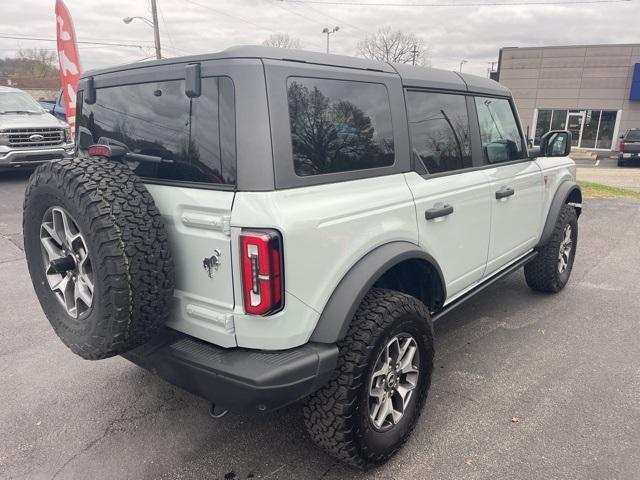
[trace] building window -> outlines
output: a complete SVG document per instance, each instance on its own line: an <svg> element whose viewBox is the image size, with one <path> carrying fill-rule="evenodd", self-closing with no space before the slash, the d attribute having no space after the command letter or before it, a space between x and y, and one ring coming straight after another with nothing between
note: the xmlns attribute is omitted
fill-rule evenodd
<svg viewBox="0 0 640 480"><path fill-rule="evenodd" d="M542 136L549 130L549 126L551 122L552 110L539 110L537 115L534 142L535 144L539 144Z"/></svg>
<svg viewBox="0 0 640 480"><path fill-rule="evenodd" d="M612 149L613 134L618 111L598 110L561 110L540 109L537 114L535 138L535 144L539 144L541 137L550 130L563 130L568 128L572 134L572 145L581 148Z"/></svg>
<svg viewBox="0 0 640 480"><path fill-rule="evenodd" d="M615 126L617 111L602 111L599 130L599 134L596 143L596 148L604 148L609 149L612 147L613 133Z"/></svg>

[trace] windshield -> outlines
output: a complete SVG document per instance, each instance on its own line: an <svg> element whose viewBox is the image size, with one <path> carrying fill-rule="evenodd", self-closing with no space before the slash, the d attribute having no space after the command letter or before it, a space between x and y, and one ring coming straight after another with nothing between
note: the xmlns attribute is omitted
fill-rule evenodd
<svg viewBox="0 0 640 480"><path fill-rule="evenodd" d="M640 141L640 130L630 130L625 137L625 140L632 141Z"/></svg>
<svg viewBox="0 0 640 480"><path fill-rule="evenodd" d="M0 114L9 113L41 113L42 109L38 103L28 94L21 92L0 92Z"/></svg>

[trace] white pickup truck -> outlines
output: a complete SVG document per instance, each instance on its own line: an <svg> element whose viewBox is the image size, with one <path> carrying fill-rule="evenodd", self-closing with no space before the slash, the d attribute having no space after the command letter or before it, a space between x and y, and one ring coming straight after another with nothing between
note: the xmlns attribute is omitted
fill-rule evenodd
<svg viewBox="0 0 640 480"><path fill-rule="evenodd" d="M0 171L18 168L34 168L43 163L56 159L73 157L74 152L74 144L70 129L67 124L57 119L43 108L29 94L14 88L0 86Z"/></svg>
<svg viewBox="0 0 640 480"><path fill-rule="evenodd" d="M53 329L73 352L89 360L121 355L175 384L209 400L215 417L230 409L245 413L262 412L303 400L304 421L312 439L335 457L363 469L390 459L408 438L424 405L433 370L434 348L432 322L503 276L523 266L528 285L537 291L559 292L569 281L576 250L582 198L570 153L571 135L566 131L547 132L537 149L528 149L509 90L490 80L466 74L317 53L261 47L238 47L215 54L131 65L85 74L78 89L78 158L42 165L31 178L26 194L24 218L25 249L34 288Z"/></svg>

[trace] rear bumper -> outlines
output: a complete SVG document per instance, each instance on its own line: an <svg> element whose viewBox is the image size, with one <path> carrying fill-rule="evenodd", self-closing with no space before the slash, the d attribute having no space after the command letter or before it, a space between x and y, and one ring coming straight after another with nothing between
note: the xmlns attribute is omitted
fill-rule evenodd
<svg viewBox="0 0 640 480"><path fill-rule="evenodd" d="M52 148L12 150L6 152L0 152L0 168L6 169L7 168L34 167L40 164L53 160L63 158L71 158L74 154L74 148L73 144Z"/></svg>
<svg viewBox="0 0 640 480"><path fill-rule="evenodd" d="M619 159L626 160L635 160L640 159L640 152L626 152L624 153L619 153Z"/></svg>
<svg viewBox="0 0 640 480"><path fill-rule="evenodd" d="M293 349L282 351L263 351L238 348L224 349L171 329L165 329L161 334L147 344L126 353L123 357L154 373L171 383L206 399L220 407L243 413L253 413L277 409L307 396L328 381L337 364L338 350L336 344L309 343Z"/></svg>

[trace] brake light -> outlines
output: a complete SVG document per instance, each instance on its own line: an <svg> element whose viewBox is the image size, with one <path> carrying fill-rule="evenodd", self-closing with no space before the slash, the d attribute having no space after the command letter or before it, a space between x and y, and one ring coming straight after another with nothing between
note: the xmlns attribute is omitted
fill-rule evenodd
<svg viewBox="0 0 640 480"><path fill-rule="evenodd" d="M240 244L244 309L247 314L256 315L268 315L283 309L283 294L284 286L282 268L283 257L282 252L282 240L280 234L274 230L248 230L243 229L240 235Z"/></svg>
<svg viewBox="0 0 640 480"><path fill-rule="evenodd" d="M88 153L90 156L94 156L111 157L112 155L111 149L109 146L105 145L93 145L88 148Z"/></svg>
<svg viewBox="0 0 640 480"><path fill-rule="evenodd" d="M624 152L625 143L624 142L620 142L619 147L619 152L622 153Z"/></svg>

